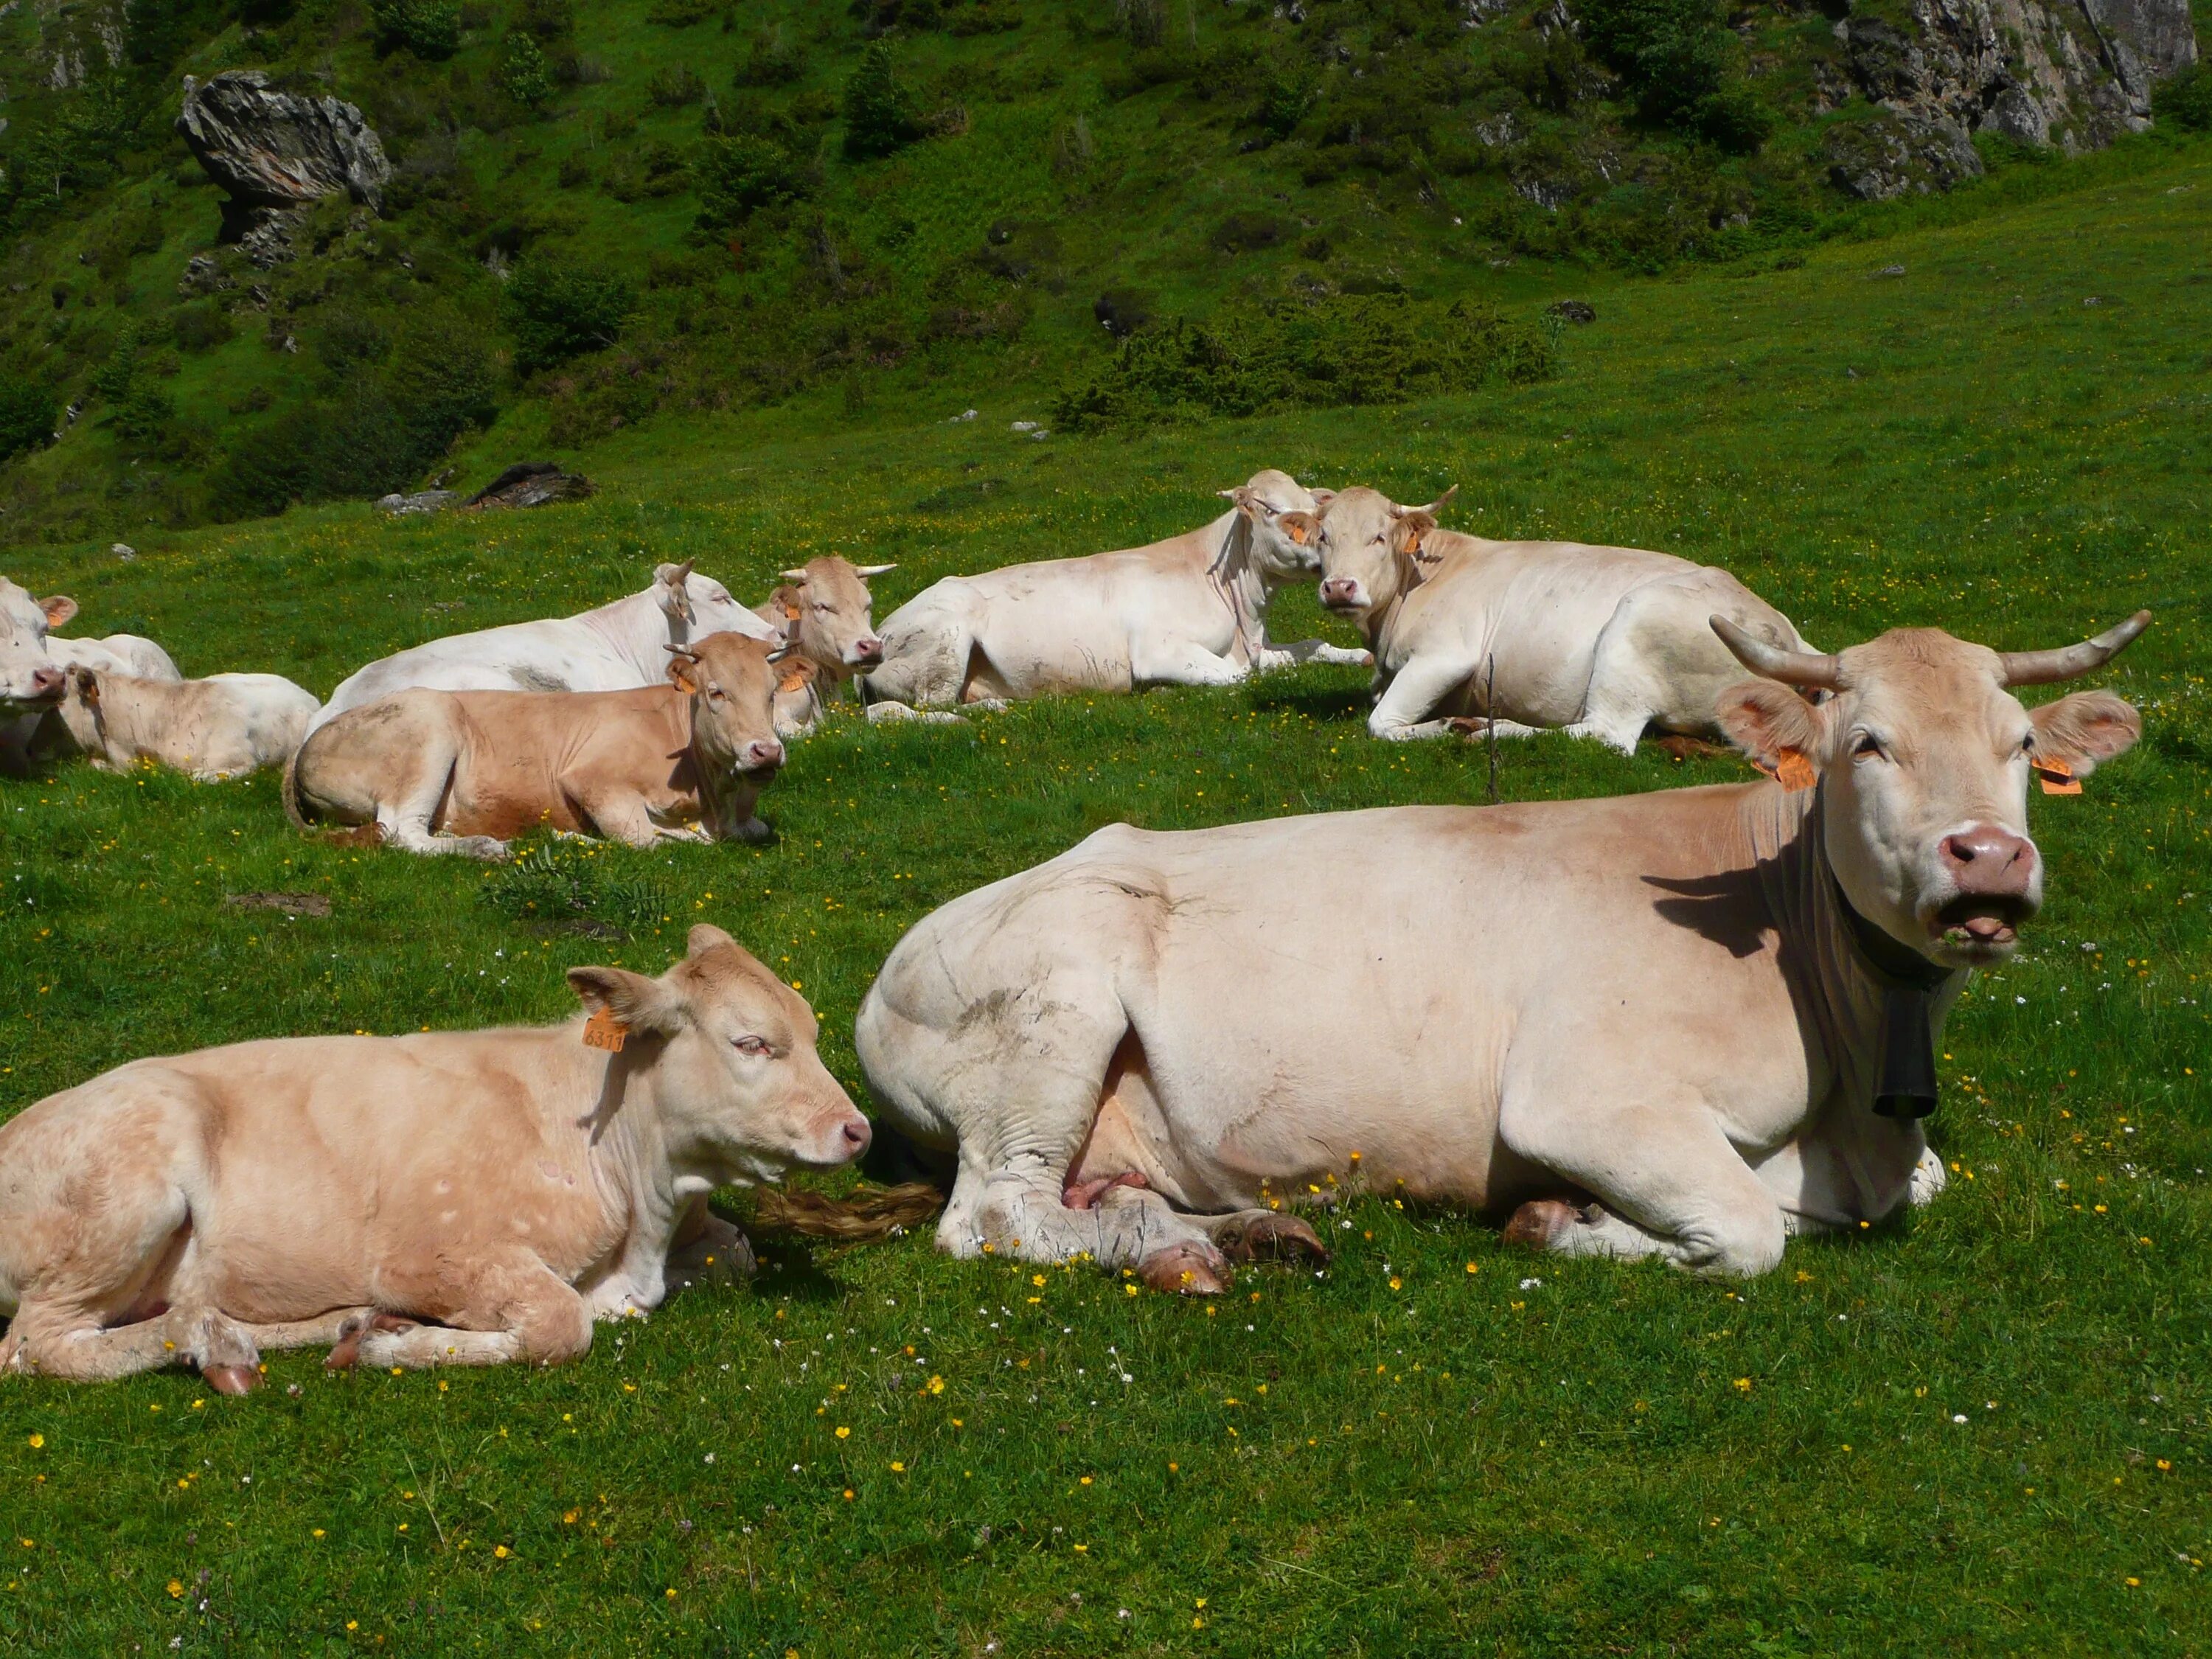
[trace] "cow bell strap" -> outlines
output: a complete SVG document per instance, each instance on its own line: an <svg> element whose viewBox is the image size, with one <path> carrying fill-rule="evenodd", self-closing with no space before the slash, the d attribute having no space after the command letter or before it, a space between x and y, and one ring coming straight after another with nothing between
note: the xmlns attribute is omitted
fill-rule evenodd
<svg viewBox="0 0 2212 1659"><path fill-rule="evenodd" d="M1932 1114L1940 1100L1932 1020L1935 994L1948 981L1954 970L1940 967L1894 939L1858 913L1838 887L1835 896L1861 964L1881 989L1882 1003L1874 1107L1876 1115L1896 1118L1923 1118Z"/></svg>

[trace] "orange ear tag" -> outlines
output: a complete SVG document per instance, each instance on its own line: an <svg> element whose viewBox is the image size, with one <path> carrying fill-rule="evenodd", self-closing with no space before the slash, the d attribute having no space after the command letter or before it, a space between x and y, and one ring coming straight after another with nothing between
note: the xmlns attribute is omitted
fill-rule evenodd
<svg viewBox="0 0 2212 1659"><path fill-rule="evenodd" d="M623 1050L629 1028L604 1006L591 1015L584 1029L582 1039L586 1046L613 1053Z"/></svg>
<svg viewBox="0 0 2212 1659"><path fill-rule="evenodd" d="M811 677L806 666L803 663L787 668L778 684L777 690L779 693L790 693L804 689L808 684Z"/></svg>
<svg viewBox="0 0 2212 1659"><path fill-rule="evenodd" d="M787 621L799 621L802 612L799 607L787 602L784 607L784 613Z"/></svg>
<svg viewBox="0 0 2212 1659"><path fill-rule="evenodd" d="M2074 795L2082 793L2082 787L2079 780L2074 777L2070 763L2060 758L2037 759L2033 764L2039 776L2043 792L2047 794Z"/></svg>
<svg viewBox="0 0 2212 1659"><path fill-rule="evenodd" d="M1786 791L1796 793L1812 788L1818 781L1817 772L1808 757L1800 750L1786 748L1779 752L1776 777Z"/></svg>

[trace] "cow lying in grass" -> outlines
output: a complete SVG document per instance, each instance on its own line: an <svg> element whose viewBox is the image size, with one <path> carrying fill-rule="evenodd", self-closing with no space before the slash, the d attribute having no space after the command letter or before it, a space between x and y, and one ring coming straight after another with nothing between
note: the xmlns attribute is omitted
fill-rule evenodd
<svg viewBox="0 0 2212 1659"><path fill-rule="evenodd" d="M1875 1222L1942 1185L1917 1118L1935 1103L1934 1040L1970 969L2003 962L2041 900L2045 872L2026 827L2029 778L2075 780L2130 747L2141 729L2136 711L2109 691L2082 691L2029 711L2006 688L2074 677L2104 663L2148 624L2148 614L2066 651L2001 653L1932 629L1899 630L1832 657L1771 648L1718 617L1713 629L1757 678L1723 694L1722 726L1782 781L1481 808L1420 806L1310 816L1176 834L1108 827L1054 860L969 894L921 920L893 951L858 1015L856 1050L889 1123L958 1160L939 1248L1134 1268L1156 1286L1218 1290L1233 1257L1320 1243L1280 1203L1347 1182L1514 1216L1508 1236L1565 1254L1649 1256L1711 1275L1755 1275L1777 1265L1790 1232Z"/></svg>
<svg viewBox="0 0 2212 1659"><path fill-rule="evenodd" d="M105 672L80 664L69 669L66 690L57 712L72 742L98 767L125 769L147 759L189 774L197 782L219 781L289 761L320 706L313 696L287 679L272 674L233 673L176 683Z"/></svg>
<svg viewBox="0 0 2212 1659"><path fill-rule="evenodd" d="M695 573L690 562L659 564L649 588L572 617L532 620L428 641L366 665L337 686L313 729L319 729L345 711L409 689L422 687L447 690L610 691L652 686L660 680L666 648L723 631L766 640L779 637L757 615L736 601L722 584Z"/></svg>
<svg viewBox="0 0 2212 1659"><path fill-rule="evenodd" d="M344 714L307 738L285 775L284 800L295 824L376 825L384 842L417 853L505 858L511 838L539 827L650 847L661 841L766 840L772 832L756 813L757 798L785 759L771 713L776 676L769 644L726 632L677 648L665 671L671 684L628 691L570 693L406 691Z"/></svg>
<svg viewBox="0 0 2212 1659"><path fill-rule="evenodd" d="M1374 649L1376 702L1368 724L1373 736L1395 739L1432 738L1472 729L1501 737L1523 737L1557 728L1631 754L1648 726L1689 736L1719 738L1714 699L1741 672L1706 623L1716 613L1765 642L1787 650L1804 647L1790 622L1724 571L1654 551L1567 543L1491 541L1438 529L1434 514L1443 500L1425 507L1401 507L1370 489L1343 490L1318 515L1323 607L1355 618Z"/></svg>
<svg viewBox="0 0 2212 1659"><path fill-rule="evenodd" d="M39 1103L0 1127L0 1312L13 1317L0 1348L0 1370L92 1382L187 1363L227 1394L254 1388L263 1351L334 1343L333 1362L410 1366L568 1361L589 1349L593 1321L647 1311L661 1304L678 1225L714 1186L775 1182L793 1169L834 1169L866 1149L870 1127L816 1054L817 1024L809 1006L718 927L692 928L686 957L658 980L614 967L575 967L567 978L591 1016L560 1025L380 1037L316 1036L245 1043L130 1063ZM743 1247L733 1228L712 1220L708 1249Z"/></svg>
<svg viewBox="0 0 2212 1659"><path fill-rule="evenodd" d="M805 567L783 572L784 581L755 612L780 635L788 653L783 658L775 705L776 732L786 739L808 735L815 729L836 689L882 660L882 643L873 629L868 579L896 568L895 563L857 567L841 556L829 556L811 559Z"/></svg>
<svg viewBox="0 0 2212 1659"><path fill-rule="evenodd" d="M0 577L0 775L21 775L28 770L34 753L66 748L66 732L56 732L53 718L65 690L68 670L76 665L173 682L180 678L175 665L158 644L140 636L118 634L98 639L68 638L52 633L78 615L78 601L64 594L37 599L12 581Z"/></svg>
<svg viewBox="0 0 2212 1659"><path fill-rule="evenodd" d="M864 677L872 719L900 717L916 706L943 706L1076 691L1126 692L1155 684L1227 685L1261 672L1303 662L1364 663L1368 655L1315 640L1279 647L1266 635L1267 615L1274 593L1291 583L1312 580L1320 571L1315 548L1283 532L1278 522L1284 513L1312 511L1322 498L1270 469L1224 495L1233 507L1205 526L1146 547L1011 566L975 575L945 578L901 607L882 626L884 663Z"/></svg>

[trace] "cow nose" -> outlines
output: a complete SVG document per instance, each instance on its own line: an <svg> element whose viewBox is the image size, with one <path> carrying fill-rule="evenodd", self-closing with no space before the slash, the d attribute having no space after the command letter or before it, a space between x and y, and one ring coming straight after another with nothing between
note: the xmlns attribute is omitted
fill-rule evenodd
<svg viewBox="0 0 2212 1659"><path fill-rule="evenodd" d="M785 750L781 743L775 738L752 740L746 744L742 755L747 769L757 769L781 766L785 757Z"/></svg>
<svg viewBox="0 0 2212 1659"><path fill-rule="evenodd" d="M1319 592L1320 601L1324 606L1352 606L1358 604L1358 585L1355 578L1337 577L1325 580L1321 585Z"/></svg>
<svg viewBox="0 0 2212 1659"><path fill-rule="evenodd" d="M842 1151L848 1159L860 1157L867 1149L872 1139L872 1127L865 1118L856 1116L847 1121L841 1129Z"/></svg>
<svg viewBox="0 0 2212 1659"><path fill-rule="evenodd" d="M32 671L29 678L29 694L33 699L52 697L60 694L66 678L63 670L52 665L42 665Z"/></svg>
<svg viewBox="0 0 2212 1659"><path fill-rule="evenodd" d="M1961 894L1979 896L2017 896L2027 893L2035 871L2037 854L2033 844L2027 839L1993 824L1977 824L1943 838L1940 850L1943 866Z"/></svg>
<svg viewBox="0 0 2212 1659"><path fill-rule="evenodd" d="M869 635L856 641L854 647L855 658L858 662L866 664L878 663L882 660L883 647L880 639Z"/></svg>

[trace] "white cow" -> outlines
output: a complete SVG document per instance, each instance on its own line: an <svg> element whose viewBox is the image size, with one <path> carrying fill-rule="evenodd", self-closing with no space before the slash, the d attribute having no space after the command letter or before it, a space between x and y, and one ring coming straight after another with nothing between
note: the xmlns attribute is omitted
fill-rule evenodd
<svg viewBox="0 0 2212 1659"><path fill-rule="evenodd" d="M1780 649L1806 648L1790 621L1723 570L1649 550L1567 543L1488 540L1437 529L1434 514L1452 493L1425 507L1401 507L1370 489L1347 489L1326 505L1320 520L1322 605L1357 618L1375 652L1376 701L1368 727L1379 738L1427 738L1469 729L1466 717L1488 716L1474 729L1502 737L1526 737L1556 727L1631 754L1646 728L1718 738L1714 698L1741 671L1706 623L1715 613Z"/></svg>
<svg viewBox="0 0 2212 1659"><path fill-rule="evenodd" d="M531 621L436 639L369 664L339 684L309 730L318 729L338 714L398 691L418 687L449 690L611 691L664 684L670 647L724 631L781 642L781 633L733 599L723 584L696 574L689 561L657 566L653 584L645 591L570 617Z"/></svg>
<svg viewBox="0 0 2212 1659"><path fill-rule="evenodd" d="M1936 1039L1969 969L2004 961L2043 896L2042 859L2026 830L2030 775L2078 779L2136 739L2136 712L2108 691L2080 692L2029 711L2005 689L2075 676L2108 659L2148 623L2146 612L2082 647L2004 654L1931 630L1899 630L1832 658L1770 648L1717 617L1712 627L1759 678L1729 688L1720 720L1746 752L1808 787L1770 781L1606 799L1321 814L1176 834L1108 827L1053 861L968 894L922 919L896 947L858 1014L856 1052L884 1116L913 1139L958 1156L940 1249L1132 1267L1160 1288L1219 1289L1233 1256L1320 1245L1284 1202L1349 1184L1515 1214L1509 1237L1575 1255L1653 1255L1695 1272L1749 1276L1775 1267L1790 1232L1874 1222L1942 1184L1918 1117L1934 1105Z"/></svg>
<svg viewBox="0 0 2212 1659"><path fill-rule="evenodd" d="M71 739L98 767L125 769L147 758L187 773L199 782L219 781L289 761L319 706L313 696L280 675L232 672L196 680L171 682L101 671L80 664L69 669L67 690L58 713Z"/></svg>
<svg viewBox="0 0 2212 1659"><path fill-rule="evenodd" d="M863 678L874 719L910 708L1080 691L1126 692L1154 684L1224 685L1296 662L1364 664L1368 654L1310 640L1284 647L1269 641L1265 627L1271 599L1283 586L1318 575L1316 548L1279 528L1283 514L1313 511L1329 492L1309 492L1280 471L1267 470L1224 495L1235 505L1202 528L1145 547L1001 568L981 574L945 578L892 613L881 627L884 662Z"/></svg>
<svg viewBox="0 0 2212 1659"><path fill-rule="evenodd" d="M0 577L0 774L20 775L27 770L40 723L56 710L64 691L67 670L76 665L173 682L181 678L174 664L159 645L141 636L118 634L101 639L68 639L51 634L78 614L78 601L64 594L37 600L13 581Z"/></svg>

